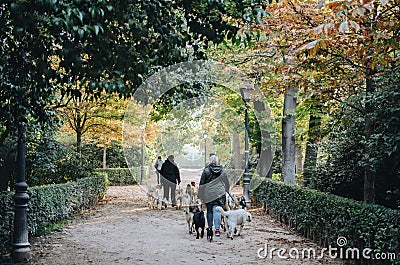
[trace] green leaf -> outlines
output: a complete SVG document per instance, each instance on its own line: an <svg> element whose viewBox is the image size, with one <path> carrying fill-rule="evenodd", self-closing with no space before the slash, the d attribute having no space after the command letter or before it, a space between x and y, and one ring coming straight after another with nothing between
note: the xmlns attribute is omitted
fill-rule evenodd
<svg viewBox="0 0 400 265"><path fill-rule="evenodd" d="M81 23L83 23L83 13L76 9L74 13L75 13L76 17L77 16Z"/></svg>
<svg viewBox="0 0 400 265"><path fill-rule="evenodd" d="M90 13L92 18L95 18L96 13L96 9L94 7L90 7L89 10Z"/></svg>
<svg viewBox="0 0 400 265"><path fill-rule="evenodd" d="M93 28L96 36L97 35L98 35L100 28L98 25L94 25Z"/></svg>
<svg viewBox="0 0 400 265"><path fill-rule="evenodd" d="M78 31L78 36L79 34L80 38L83 38L85 33L84 30L85 29L80 28Z"/></svg>

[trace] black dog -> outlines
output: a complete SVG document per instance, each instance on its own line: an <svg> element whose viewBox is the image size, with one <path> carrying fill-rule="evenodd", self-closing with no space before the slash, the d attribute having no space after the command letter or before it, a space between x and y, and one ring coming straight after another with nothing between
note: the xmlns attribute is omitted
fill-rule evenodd
<svg viewBox="0 0 400 265"><path fill-rule="evenodd" d="M213 232L212 228L207 228L207 240L211 242L213 238Z"/></svg>
<svg viewBox="0 0 400 265"><path fill-rule="evenodd" d="M193 219L193 223L195 227L196 233L196 239L199 239L199 235L202 239L204 235L205 222L205 218L203 210L198 207L196 207L193 211L194 214ZM201 228L201 233L199 233L199 229Z"/></svg>
<svg viewBox="0 0 400 265"><path fill-rule="evenodd" d="M241 209L245 209L247 208L246 201L244 196L241 196L239 199L239 206Z"/></svg>

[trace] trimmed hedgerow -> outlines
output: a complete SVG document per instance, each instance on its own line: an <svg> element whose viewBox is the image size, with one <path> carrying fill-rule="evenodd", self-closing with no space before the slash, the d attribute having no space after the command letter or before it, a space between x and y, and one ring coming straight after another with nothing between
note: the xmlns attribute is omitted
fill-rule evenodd
<svg viewBox="0 0 400 265"><path fill-rule="evenodd" d="M291 185L272 180L266 180L254 193L255 202L259 205L264 204L266 211L282 223L288 225L302 235L313 240L323 246L336 246L339 237L344 237L348 240L345 247L363 249L370 248L376 253L392 253L396 256L396 260L378 260L380 261L368 260L374 264L400 264L400 211L391 209L375 204L369 204L306 188L296 185Z"/></svg>
<svg viewBox="0 0 400 265"><path fill-rule="evenodd" d="M38 236L44 234L47 228L52 226L64 220L70 219L77 213L91 207L96 204L99 200L103 198L106 192L108 183L106 174L99 173L95 176L79 179L75 182L60 184L55 184L40 186L36 186L28 189L28 193L30 197L27 210L28 220L28 231L30 236ZM0 207L0 252L2 256L8 252L12 238L14 211L14 207L13 192L2 192L0 195L0 203L3 207Z"/></svg>
<svg viewBox="0 0 400 265"><path fill-rule="evenodd" d="M1 204L0 211L0 253L2 256L8 251L9 243L11 242L13 227L14 210L14 205L13 194L10 192L0 192L0 206Z"/></svg>

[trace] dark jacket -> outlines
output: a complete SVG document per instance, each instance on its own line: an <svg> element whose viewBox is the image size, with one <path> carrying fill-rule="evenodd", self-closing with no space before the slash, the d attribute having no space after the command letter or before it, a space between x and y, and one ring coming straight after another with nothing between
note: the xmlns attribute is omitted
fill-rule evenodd
<svg viewBox="0 0 400 265"><path fill-rule="evenodd" d="M203 203L223 206L225 203L225 193L229 191L229 183L226 172L221 165L209 164L203 171L200 181L199 186L198 196L203 202Z"/></svg>
<svg viewBox="0 0 400 265"><path fill-rule="evenodd" d="M177 183L179 184L181 181L180 177L180 173L178 167L173 163L167 159L162 165L160 172L160 173L162 176L163 177L169 181L176 184Z"/></svg>

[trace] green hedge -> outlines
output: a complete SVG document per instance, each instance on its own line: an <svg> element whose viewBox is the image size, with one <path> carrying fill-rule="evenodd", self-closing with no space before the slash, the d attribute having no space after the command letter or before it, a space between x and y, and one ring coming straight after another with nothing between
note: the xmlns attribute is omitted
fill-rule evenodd
<svg viewBox="0 0 400 265"><path fill-rule="evenodd" d="M138 180L140 179L141 172L141 168L139 167L135 167L131 168L116 168L98 169L95 171L105 173L108 175L109 183L110 186L116 186L133 185L138 184ZM144 178L147 179L151 176L151 167L145 165L144 170Z"/></svg>
<svg viewBox="0 0 400 265"><path fill-rule="evenodd" d="M108 183L106 174L97 174L94 176L81 179L74 182L63 184L55 184L40 186L36 186L28 189L28 193L30 197L27 210L28 218L28 231L30 236L38 236L44 234L47 228L61 221L72 218L76 213L89 208L96 204L99 200L103 198L106 192ZM11 241L13 228L14 207L13 192L2 192L0 195L0 203L2 206L0 210L0 252L2 256L8 252Z"/></svg>
<svg viewBox="0 0 400 265"><path fill-rule="evenodd" d="M1 204L0 211L0 252L1 256L8 252L9 245L11 241L13 228L14 206L13 193L9 192L0 192L0 206ZM1 264L1 258L0 261Z"/></svg>
<svg viewBox="0 0 400 265"><path fill-rule="evenodd" d="M400 211L389 209L379 205L365 203L309 189L295 185L290 185L272 180L266 180L254 193L255 203L265 205L267 212L273 215L281 222L286 224L304 236L311 239L323 246L336 246L337 237L345 237L347 241L346 247L352 248L357 248L361 251L366 248L372 249L377 253L395 253L397 259L393 261L382 260L376 261L368 260L373 264L400 264Z"/></svg>

